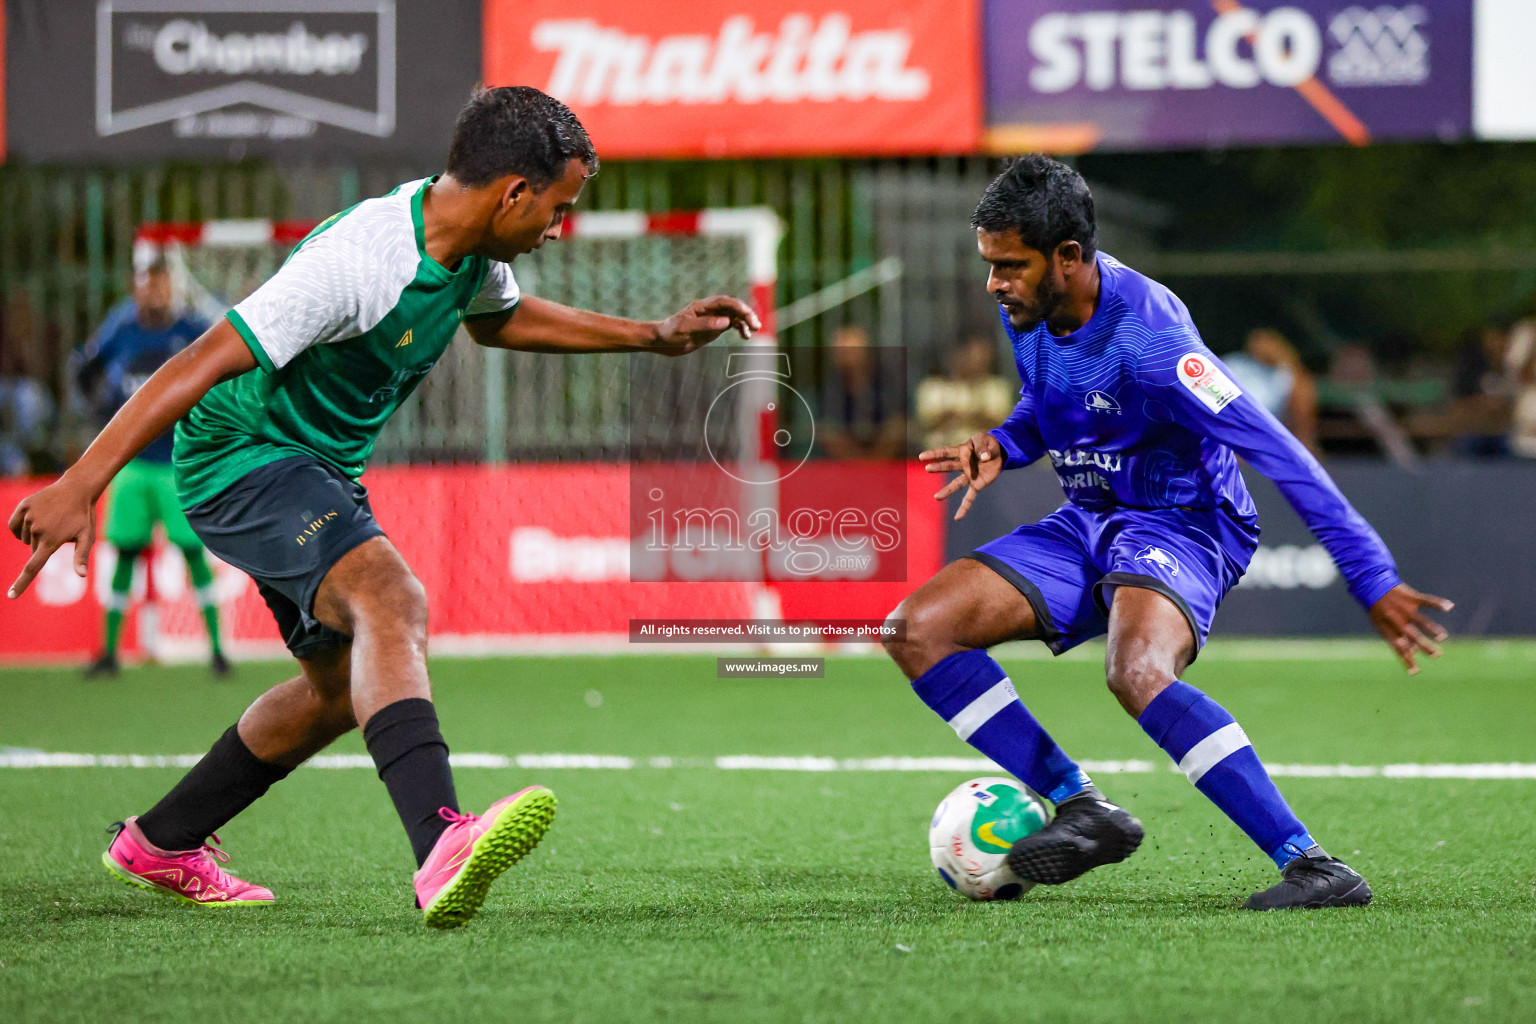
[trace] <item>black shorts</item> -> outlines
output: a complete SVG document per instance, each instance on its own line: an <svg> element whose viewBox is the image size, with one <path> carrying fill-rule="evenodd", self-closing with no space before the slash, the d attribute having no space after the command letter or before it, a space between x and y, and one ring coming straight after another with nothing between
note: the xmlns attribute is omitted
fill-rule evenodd
<svg viewBox="0 0 1536 1024"><path fill-rule="evenodd" d="M351 638L320 623L311 613L316 594L325 575L344 555L368 539L385 535L373 516L364 486L329 465L308 456L296 456L261 465L216 495L185 510L193 529L212 554L252 576L275 619L286 645L296 657L303 658L350 643Z"/></svg>

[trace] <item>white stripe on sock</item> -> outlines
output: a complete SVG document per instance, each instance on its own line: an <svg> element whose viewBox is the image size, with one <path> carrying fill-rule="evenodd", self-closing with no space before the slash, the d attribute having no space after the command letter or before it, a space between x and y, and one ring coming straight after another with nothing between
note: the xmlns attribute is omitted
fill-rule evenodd
<svg viewBox="0 0 1536 1024"><path fill-rule="evenodd" d="M1019 699L1010 678L1005 677L975 699L948 722L962 741L966 740L1000 711Z"/></svg>
<svg viewBox="0 0 1536 1024"><path fill-rule="evenodd" d="M1211 734L1191 748L1177 766L1188 778L1191 783L1197 783L1205 774L1228 756L1252 744L1239 724L1234 722Z"/></svg>

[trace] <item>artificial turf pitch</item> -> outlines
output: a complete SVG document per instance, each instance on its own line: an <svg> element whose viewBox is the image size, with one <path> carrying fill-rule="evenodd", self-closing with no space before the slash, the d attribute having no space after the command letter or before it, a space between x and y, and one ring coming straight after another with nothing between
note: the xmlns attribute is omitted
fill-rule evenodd
<svg viewBox="0 0 1536 1024"><path fill-rule="evenodd" d="M146 808L180 776L175 768L0 768L0 1020L9 1021L598 1021L1240 1021L1532 1021L1536 1009L1536 779L1282 778L1281 786L1315 835L1369 878L1377 896L1370 908L1263 915L1237 911L1241 899L1274 879L1273 867L1185 781L1108 696L1093 657L1004 660L1027 703L1076 757L1155 761L1155 773L1100 776L1102 787L1143 819L1149 839L1131 860L1011 904L968 904L943 887L926 861L929 812L963 773L723 770L712 761L721 755L971 756L881 658L830 658L824 680L717 680L712 657L581 657L435 661L433 671L444 729L456 752L610 754L638 758L634 769L459 769L460 801L472 811L535 780L559 794L560 815L543 845L498 884L478 918L458 933L425 930L411 903L409 850L380 783L369 769L299 771L221 833L235 872L274 889L275 907L200 912L111 882L98 861L108 823ZM1371 646L1248 648L1216 642L1187 677L1230 707L1265 758L1275 763L1536 762L1536 645L1462 643L1412 679ZM102 754L200 753L285 666L249 663L225 684L194 668L133 670L106 684L61 669L0 671L0 747ZM355 734L332 749L361 754Z"/></svg>

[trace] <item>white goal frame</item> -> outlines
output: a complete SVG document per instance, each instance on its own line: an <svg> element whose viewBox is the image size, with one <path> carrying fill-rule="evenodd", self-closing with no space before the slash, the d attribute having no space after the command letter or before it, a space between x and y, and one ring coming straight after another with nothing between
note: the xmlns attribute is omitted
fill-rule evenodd
<svg viewBox="0 0 1536 1024"><path fill-rule="evenodd" d="M571 238L638 238L650 235L743 239L745 246L750 302L762 321L762 329L744 344L771 351L777 344L775 324L779 247L785 232L779 216L769 207L740 207L658 213L631 211L596 211L573 213L566 218L562 234ZM299 243L319 222L306 220L222 219L190 223L145 223L134 233L134 267L142 267L159 255L194 248L238 248ZM451 635L433 637L433 653L452 655L627 648L627 635L605 633L464 637ZM165 662L187 662L205 659L207 648L189 591L158 619L170 629L144 643L148 653ZM770 436L775 384L766 378L741 403L742 464L749 466L774 456L762 439ZM226 641L226 648L239 658L282 656L284 648L274 633L270 641L235 637ZM766 583L749 583L752 618L780 618L778 595ZM486 387L486 433L489 438L505 431L506 393ZM222 301L195 280L180 280L181 292L211 316L222 314ZM743 500L755 505L777 504L777 484L754 484ZM500 379L492 370L495 361L508 353L487 349L486 382ZM191 277L184 262L172 260L173 273Z"/></svg>

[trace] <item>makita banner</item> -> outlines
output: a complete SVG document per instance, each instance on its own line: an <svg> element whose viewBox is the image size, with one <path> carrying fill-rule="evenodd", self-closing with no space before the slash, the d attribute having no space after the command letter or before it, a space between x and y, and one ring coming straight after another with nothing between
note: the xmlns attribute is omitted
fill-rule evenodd
<svg viewBox="0 0 1536 1024"><path fill-rule="evenodd" d="M1472 115L1472 3L1468 0L1419 0L1371 5L1327 0L986 0L984 23L988 145L993 151L1123 149L1340 142L1362 145L1388 139L1458 139L1469 135Z"/></svg>
<svg viewBox="0 0 1536 1024"><path fill-rule="evenodd" d="M474 0L100 0L96 3L8 0L8 84L10 154L34 160L155 158L168 155L217 158L257 154L296 158L373 153L442 161L455 114L478 79L480 5Z"/></svg>
<svg viewBox="0 0 1536 1024"><path fill-rule="evenodd" d="M842 0L814 5L793 0L702 0L686 4L636 4L613 0L485 0L485 79L489 85L532 84L567 102L585 122L601 156L621 158L775 156L779 155L964 153L975 150L980 136L980 74L975 3L922 0L894 4L873 0Z"/></svg>
<svg viewBox="0 0 1536 1024"><path fill-rule="evenodd" d="M631 582L630 466L624 464L574 463L561 465L380 467L363 477L378 520L425 586L430 600L432 648L439 653L488 652L540 644L562 649L589 649L593 642L623 645L632 618L823 621L882 618L911 590L939 569L943 546L942 510L931 500L932 480L915 465L897 468L906 492L891 499L905 508L901 571L872 583L835 571L793 582ZM55 555L20 599L0 601L0 660L79 660L100 643L103 604L116 561L111 546L99 542L93 550L90 580L75 575L70 546ZM202 625L179 551L162 545L138 574L128 650L139 650L142 610L150 602L159 620L154 652L171 660L197 656L206 649ZM271 615L248 576L215 560L215 586L231 651L237 656L281 656L284 650ZM26 545L0 534L0 575L7 583L18 575L29 553ZM7 513L46 481L0 480L0 508ZM837 475L838 466L824 464L825 473Z"/></svg>
<svg viewBox="0 0 1536 1024"><path fill-rule="evenodd" d="M1536 507L1536 465L1519 461L1496 463L1440 463L1414 473L1376 462L1336 462L1326 467L1347 497L1377 530L1392 551L1402 577L1415 588L1455 600L1454 612L1435 616L1457 636L1528 635L1536 631L1536 592L1529 584L1528 567L1536 562L1536 532L1529 529L1530 510ZM1228 595L1216 617L1213 635L1374 635L1367 616L1351 596L1327 552L1308 531L1272 483L1246 467L1244 475L1258 508L1261 528L1260 546L1239 586ZM965 519L951 525L945 549L953 559L1025 522L1034 522L1061 504L1061 491L1051 467L1043 464L1005 473L979 498Z"/></svg>

